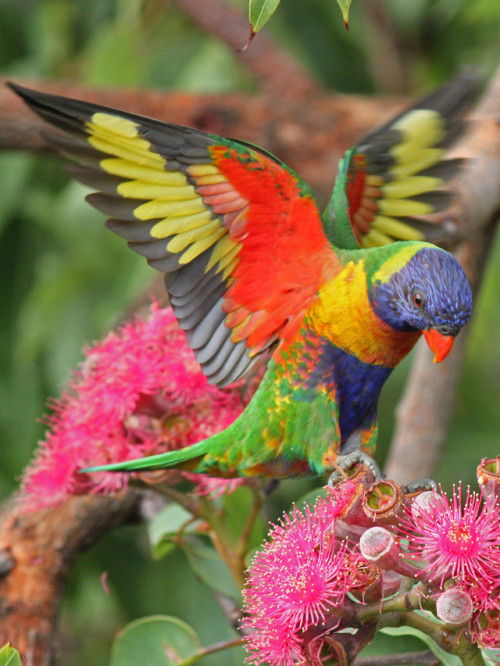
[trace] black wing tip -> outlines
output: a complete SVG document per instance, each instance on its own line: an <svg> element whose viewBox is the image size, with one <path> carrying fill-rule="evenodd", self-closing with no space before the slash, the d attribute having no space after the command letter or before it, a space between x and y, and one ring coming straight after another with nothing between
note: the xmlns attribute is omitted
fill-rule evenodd
<svg viewBox="0 0 500 666"><path fill-rule="evenodd" d="M15 83L11 81L7 81L5 85L10 89L27 104L27 106L37 112L43 105L42 100L45 96L45 94Z"/></svg>
<svg viewBox="0 0 500 666"><path fill-rule="evenodd" d="M51 99L57 99L59 96L48 93L38 91L18 84L11 81L8 81L4 84L22 99L31 107L37 107L41 105L45 102Z"/></svg>
<svg viewBox="0 0 500 666"><path fill-rule="evenodd" d="M5 84L16 94L36 113L51 124L67 132L81 127L82 123L88 121L94 113L101 112L116 115L136 121L155 122L150 119L110 107L79 99L74 97L39 91L9 81Z"/></svg>
<svg viewBox="0 0 500 666"><path fill-rule="evenodd" d="M50 93L37 91L9 81L5 84L25 102L28 107L48 123L59 128L66 132L70 132L80 127L84 121L90 118L94 110L94 105L68 97Z"/></svg>
<svg viewBox="0 0 500 666"><path fill-rule="evenodd" d="M450 87L459 86L465 91L466 90L471 94L475 94L479 93L481 88L484 83L485 79L484 73L479 66L473 65L463 65L457 73L450 77L448 81L444 83L442 87L449 85Z"/></svg>
<svg viewBox="0 0 500 666"><path fill-rule="evenodd" d="M73 97L38 91L18 84L8 80L5 85L23 100L31 109L45 120L65 131L70 131L69 124L72 130L89 120L93 114L100 112L129 120L143 126L149 130L163 130L168 129L172 135L176 133L183 137L191 133L204 139L209 144L213 143L213 136L201 130L162 121L157 119L105 105L87 101Z"/></svg>
<svg viewBox="0 0 500 666"><path fill-rule="evenodd" d="M386 122L370 131L357 142L356 148L360 148L387 134L398 120L411 111L421 109L431 109L437 111L447 119L447 136L441 147L447 147L456 140L466 127L463 117L474 101L479 95L484 79L478 67L470 66L464 66L461 70L438 87L412 104L406 107L399 113L391 118Z"/></svg>
<svg viewBox="0 0 500 666"><path fill-rule="evenodd" d="M461 116L478 96L482 86L483 79L478 68L471 66L466 66L435 90L416 103L416 108L435 108L446 115L457 116Z"/></svg>
<svg viewBox="0 0 500 666"><path fill-rule="evenodd" d="M30 91L30 89L26 88L25 87L13 82L14 81L7 81L6 80L5 85L12 90L17 94L20 96L24 95L25 91Z"/></svg>

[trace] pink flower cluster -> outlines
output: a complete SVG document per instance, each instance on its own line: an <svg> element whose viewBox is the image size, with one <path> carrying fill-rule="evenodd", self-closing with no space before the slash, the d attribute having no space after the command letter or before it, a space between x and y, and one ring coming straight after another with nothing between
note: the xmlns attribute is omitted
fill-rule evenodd
<svg viewBox="0 0 500 666"><path fill-rule="evenodd" d="M358 547L335 537L335 518L344 510L357 486L346 482L339 493L332 493L325 499L319 499L313 511L307 505L303 513L296 508L271 530L270 539L256 555L248 572L248 586L243 593L248 614L243 623L244 629L250 632L248 639L249 663L289 666L298 663L312 663L313 653L321 652L321 635L335 628L340 623L334 612L344 604L347 592L366 585L363 572L371 567L361 556ZM308 636L308 631L313 626L315 633Z"/></svg>
<svg viewBox="0 0 500 666"><path fill-rule="evenodd" d="M362 481L343 481L328 492L328 496L318 500L314 509L294 510L270 531L270 539L255 557L249 569L245 596L248 663L290 666L296 664L320 664L337 640L345 645L350 639L345 630L356 629L360 641L364 632L355 609L370 601L376 602L382 613L384 601L401 592L403 598L410 585L416 593L419 607L434 608L434 617L452 628L457 627L479 646L500 649L500 510L495 496L484 497L467 490L463 504L461 488L455 489L450 500L444 492L435 491L406 496L400 486L389 480L371 485ZM365 644L372 639L372 626L366 629ZM405 599L400 606L403 612L407 611Z"/></svg>
<svg viewBox="0 0 500 666"><path fill-rule="evenodd" d="M292 516L285 516L283 523L273 528L270 535L270 540L255 557L249 573L249 586L245 593L245 601L250 613L244 625L248 629L252 630L248 644L249 651L256 655L248 661L293 664L305 657L300 634L310 626L324 622L332 605L343 602L347 589L347 582L342 573L342 566L345 555L345 544L337 545L330 521L307 510L304 514L294 508Z"/></svg>
<svg viewBox="0 0 500 666"><path fill-rule="evenodd" d="M419 495L401 525L403 536L408 539L408 547L405 556L419 564L420 568L419 578L433 587L439 603L439 593L445 589L460 591L460 601L470 607L470 630L473 641L484 647L500 648L500 512L497 499L491 496L484 497L467 489L465 499L462 504L462 489L459 484L458 490L454 487L451 499L443 492L427 492Z"/></svg>
<svg viewBox="0 0 500 666"><path fill-rule="evenodd" d="M209 385L177 324L171 308L163 309L154 303L146 321L137 317L85 351L85 359L74 374L61 398L52 402L53 413L45 418L49 428L45 441L41 442L34 459L23 476L22 493L27 509L33 510L56 504L71 494L93 492L114 492L126 487L129 475L119 473L80 474L80 468L136 458L190 445L227 427L244 409L244 399L235 388L221 390ZM201 492L217 492L229 482L212 480L207 484L207 477L190 475L191 480L200 481Z"/></svg>

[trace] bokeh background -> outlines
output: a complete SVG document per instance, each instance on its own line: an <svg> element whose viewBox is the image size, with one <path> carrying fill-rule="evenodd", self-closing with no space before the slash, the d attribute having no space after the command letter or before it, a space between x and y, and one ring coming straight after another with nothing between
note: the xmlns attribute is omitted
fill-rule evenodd
<svg viewBox="0 0 500 666"><path fill-rule="evenodd" d="M7 497L16 487L22 471L44 431L42 417L49 396L57 396L73 368L80 361L82 345L100 337L121 318L130 303L149 288L152 270L102 225L102 216L83 201L84 188L68 180L62 170L62 161L53 156L5 153L0 154L0 438L0 498ZM124 86L209 92L256 91L258 87L230 48L193 25L175 4L162 0L0 0L0 75L17 80L69 79L90 86ZM351 93L398 93L415 96L438 85L465 64L478 65L486 80L500 63L500 8L496 0L353 0L349 32L345 32L336 0L284 0L264 31L290 52L328 89ZM181 553L175 553L153 564L143 528L126 527L109 536L79 559L67 588L61 616L63 639L62 664L101 666L108 663L110 643L115 632L133 618L156 613L174 614L191 623L206 643L232 636L209 591L193 577ZM497 241L475 309L468 353L445 450L435 477L447 488L458 479L475 486L475 467L480 457L498 454L500 423L500 247ZM410 360L398 368L384 392L380 412L381 429L380 460L391 438L394 408L403 387ZM284 482L270 504L269 514L272 519L310 487L310 482ZM242 664L242 653L235 651L205 659L206 665ZM107 570L112 594L104 592L100 575ZM246 0L232 2L246 11Z"/></svg>

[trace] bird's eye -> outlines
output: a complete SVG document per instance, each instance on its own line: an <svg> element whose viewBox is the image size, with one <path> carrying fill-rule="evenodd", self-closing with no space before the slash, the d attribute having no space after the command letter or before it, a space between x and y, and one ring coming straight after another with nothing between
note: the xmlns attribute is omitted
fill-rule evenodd
<svg viewBox="0 0 500 666"><path fill-rule="evenodd" d="M426 302L426 296L424 292L420 290L414 290L411 297L413 302L416 307L420 308L424 306Z"/></svg>

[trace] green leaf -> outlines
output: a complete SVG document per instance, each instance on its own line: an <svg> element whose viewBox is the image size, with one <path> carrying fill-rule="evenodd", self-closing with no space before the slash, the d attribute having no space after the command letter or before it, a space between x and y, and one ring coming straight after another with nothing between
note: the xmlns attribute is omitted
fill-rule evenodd
<svg viewBox="0 0 500 666"><path fill-rule="evenodd" d="M381 629L381 633L389 635L409 635L417 638L424 642L431 651L440 659L440 663L444 666L462 666L462 662L460 658L445 651L439 646L435 642L429 635L415 628L406 626L402 626L400 627L389 627Z"/></svg>
<svg viewBox="0 0 500 666"><path fill-rule="evenodd" d="M22 662L18 651L8 642L4 647L0 649L0 666L22 666Z"/></svg>
<svg viewBox="0 0 500 666"><path fill-rule="evenodd" d="M152 550L153 559L160 559L166 555L172 550L179 545L176 538L180 530L185 527L189 531L195 527L194 521L187 525L188 522L192 520L192 514L178 504L172 503L164 508L148 525L148 534Z"/></svg>
<svg viewBox="0 0 500 666"><path fill-rule="evenodd" d="M249 17L253 33L257 33L267 22L275 11L279 4L280 0L250 0L249 7Z"/></svg>
<svg viewBox="0 0 500 666"><path fill-rule="evenodd" d="M176 666L194 657L201 649L201 643L196 633L189 625L174 617L157 615L139 619L127 625L118 635L113 645L110 666L139 666L143 665L166 666Z"/></svg>
<svg viewBox="0 0 500 666"><path fill-rule="evenodd" d="M227 566L223 561L215 549L211 546L202 538L189 535L181 541L181 545L187 556L193 571L204 583L216 591L234 599L240 602L241 596L240 591L236 585Z"/></svg>
<svg viewBox="0 0 500 666"><path fill-rule="evenodd" d="M490 649L482 649L481 654L485 662L485 666L497 666L499 654L498 650Z"/></svg>
<svg viewBox="0 0 500 666"><path fill-rule="evenodd" d="M345 26L348 31L349 28L349 10L352 0L337 0L337 2L341 10Z"/></svg>

